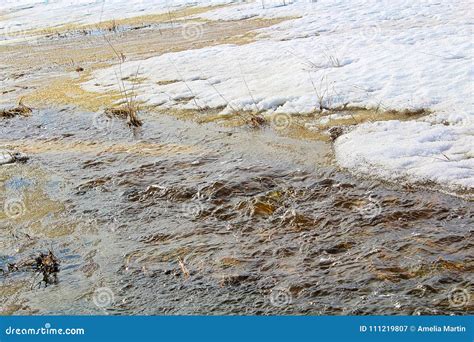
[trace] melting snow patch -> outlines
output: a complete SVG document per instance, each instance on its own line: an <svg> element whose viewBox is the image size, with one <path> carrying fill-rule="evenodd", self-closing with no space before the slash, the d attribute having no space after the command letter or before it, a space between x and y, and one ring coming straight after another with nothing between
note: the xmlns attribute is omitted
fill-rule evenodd
<svg viewBox="0 0 474 342"><path fill-rule="evenodd" d="M413 121L407 122L389 121L361 125L351 132L338 138L335 143L335 148L337 160L342 166L366 175L375 175L381 178L394 181L407 179L418 182L435 182L446 186L454 190L466 190L474 188L474 136L471 128L456 125L448 126L433 125L427 122Z"/></svg>

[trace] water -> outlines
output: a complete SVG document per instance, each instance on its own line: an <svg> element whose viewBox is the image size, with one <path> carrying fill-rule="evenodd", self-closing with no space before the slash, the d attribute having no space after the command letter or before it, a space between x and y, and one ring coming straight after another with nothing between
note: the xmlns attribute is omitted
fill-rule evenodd
<svg viewBox="0 0 474 342"><path fill-rule="evenodd" d="M133 131L120 122L66 108L57 112L39 111L30 117L1 121L0 138L3 144L31 154L29 163L0 167L1 195L5 210L0 215L0 267L26 259L51 249L62 261L57 284L46 286L31 272L0 273L1 311L6 314L310 314L472 314L473 228L474 218L472 202L435 192L356 178L334 166L330 145L324 142L285 138L270 131L202 125L157 114L145 116L143 129Z"/></svg>

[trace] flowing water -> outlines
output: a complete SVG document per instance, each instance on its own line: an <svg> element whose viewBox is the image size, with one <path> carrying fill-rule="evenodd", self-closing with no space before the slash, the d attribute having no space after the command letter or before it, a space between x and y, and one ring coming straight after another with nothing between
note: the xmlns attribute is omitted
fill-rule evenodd
<svg viewBox="0 0 474 342"><path fill-rule="evenodd" d="M1 196L4 211L0 213L0 280L0 310L5 314L407 314L472 314L473 229L474 217L472 202L432 191L356 178L334 166L330 144L282 137L267 129L225 128L212 124L202 125L162 115L150 115L141 129L133 131L120 121L105 121L100 117L66 108L61 111L42 111L28 117L0 121L0 139L2 144L30 154L31 158L26 164L0 166ZM46 285L31 271L7 272L7 265L31 258L50 249L62 261L57 283Z"/></svg>

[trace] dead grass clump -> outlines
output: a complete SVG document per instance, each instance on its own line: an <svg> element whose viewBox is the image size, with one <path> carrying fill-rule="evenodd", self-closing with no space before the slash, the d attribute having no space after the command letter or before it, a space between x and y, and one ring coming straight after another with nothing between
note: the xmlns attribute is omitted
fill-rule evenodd
<svg viewBox="0 0 474 342"><path fill-rule="evenodd" d="M138 105L134 104L128 104L122 107L108 108L105 110L105 114L110 117L117 117L123 119L127 119L127 124L130 126L138 127L142 126L142 121L138 117L138 113L139 109Z"/></svg>
<svg viewBox="0 0 474 342"><path fill-rule="evenodd" d="M156 84L162 86L162 85L166 85L176 83L180 81L178 80L162 80L157 82L156 83Z"/></svg>
<svg viewBox="0 0 474 342"><path fill-rule="evenodd" d="M406 109L399 111L401 110L388 110L387 109L386 114L395 115L399 115L407 117L415 117L415 118L429 114L430 114L430 110L429 110L425 108L416 108L414 109Z"/></svg>
<svg viewBox="0 0 474 342"><path fill-rule="evenodd" d="M35 268L37 272L43 275L43 280L46 284L53 283L57 283L57 274L59 271L60 260L49 250L48 254L41 253L35 260L36 263Z"/></svg>
<svg viewBox="0 0 474 342"><path fill-rule="evenodd" d="M236 119L236 124L240 126L241 125L247 126L253 129L258 129L262 128L268 124L267 119L259 113L257 112L241 111L234 109L232 113L228 116L231 120ZM231 117L234 116L234 118Z"/></svg>
<svg viewBox="0 0 474 342"><path fill-rule="evenodd" d="M8 272L33 271L39 275L43 275L43 281L45 285L57 283L57 275L60 269L60 260L54 255L52 251L48 251L48 254L41 253L36 257L27 259L15 264L8 264ZM31 286L34 287L35 283Z"/></svg>
<svg viewBox="0 0 474 342"><path fill-rule="evenodd" d="M246 120L246 124L253 128L259 128L263 127L267 123L266 119L262 116L257 114L253 114L250 118Z"/></svg>
<svg viewBox="0 0 474 342"><path fill-rule="evenodd" d="M126 57L121 51L117 51L108 38L104 34L104 38L111 48L116 56L118 60L119 64L119 74L115 73L121 96L125 104L123 107L117 108L112 108L106 109L105 114L111 116L116 116L124 118L127 118L127 122L129 126L133 126L138 127L142 126L142 121L138 118L139 106L136 100L136 95L134 91L137 82L133 82L132 89L128 90L125 83L126 77L125 79L122 73L122 64L126 61ZM138 80L139 70L139 66L133 78L133 79ZM131 79L130 77L127 78Z"/></svg>
<svg viewBox="0 0 474 342"><path fill-rule="evenodd" d="M17 106L9 109L5 109L0 112L0 117L9 118L11 118L19 115L24 116L28 116L32 113L32 109L29 107L23 104L22 100L21 98Z"/></svg>
<svg viewBox="0 0 474 342"><path fill-rule="evenodd" d="M344 128L340 126L334 126L329 129L328 132L332 141L334 141L340 136L344 133Z"/></svg>
<svg viewBox="0 0 474 342"><path fill-rule="evenodd" d="M108 31L112 32L116 32L118 30L118 26L115 20L112 20L112 21L110 25L107 29L108 29Z"/></svg>

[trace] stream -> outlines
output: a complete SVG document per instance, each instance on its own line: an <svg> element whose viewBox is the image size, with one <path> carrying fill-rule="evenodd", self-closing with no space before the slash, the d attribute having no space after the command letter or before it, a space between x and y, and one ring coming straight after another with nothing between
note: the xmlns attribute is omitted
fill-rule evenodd
<svg viewBox="0 0 474 342"><path fill-rule="evenodd" d="M132 130L123 122L66 107L58 110L36 111L31 117L0 120L0 144L31 155L27 163L0 166L0 229L0 314L20 314L201 315L274 315L278 314L329 315L363 315L472 314L474 307L468 297L472 292L474 261L473 203L434 191L355 177L334 165L330 143L284 137L269 129L230 128L181 120L162 114L145 116L143 128ZM61 261L57 284L44 284L35 273L26 271L8 272L8 264L34 257L50 249Z"/></svg>

